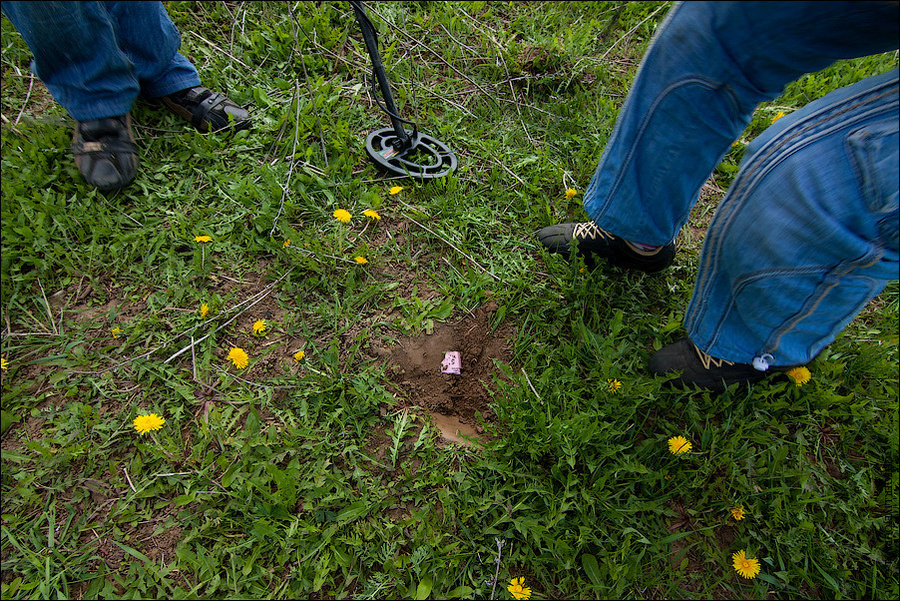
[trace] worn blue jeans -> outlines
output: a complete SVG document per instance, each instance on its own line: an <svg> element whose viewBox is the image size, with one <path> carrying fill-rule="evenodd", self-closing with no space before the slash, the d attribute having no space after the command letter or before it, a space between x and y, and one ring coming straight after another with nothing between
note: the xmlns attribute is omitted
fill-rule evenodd
<svg viewBox="0 0 900 601"><path fill-rule="evenodd" d="M120 115L129 112L138 95L149 98L158 97L201 84L195 66L178 52L181 36L160 1L53 1L37 2L4 0L0 6L26 42L33 55L32 70L47 87L53 97L75 120L84 121Z"/></svg>
<svg viewBox="0 0 900 601"><path fill-rule="evenodd" d="M833 340L890 279L898 279L898 74L897 69L836 91L779 120L748 146L739 173L719 206L704 242L695 289L684 318L689 339L712 357L764 367L805 364ZM898 4L889 2L685 2L673 6L647 51L585 197L585 209L596 224L625 239L658 246L674 240L698 198L702 185L748 124L758 103L779 97L787 83L839 60L885 52L898 47Z"/></svg>

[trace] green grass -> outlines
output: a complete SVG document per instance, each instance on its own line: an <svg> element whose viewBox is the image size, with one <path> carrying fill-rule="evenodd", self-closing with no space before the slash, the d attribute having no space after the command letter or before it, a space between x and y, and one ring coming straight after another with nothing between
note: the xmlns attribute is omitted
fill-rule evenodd
<svg viewBox="0 0 900 601"><path fill-rule="evenodd" d="M456 151L461 168L450 178L425 184L385 180L367 163L364 135L388 124L366 91L370 63L347 3L166 3L183 33L182 51L197 64L205 84L252 108L256 128L230 137L200 136L172 115L143 104L134 110L142 164L135 184L109 199L84 185L68 153L73 122L28 72L29 51L7 20L2 19L2 356L10 363L2 381L2 598L508 598L509 579L522 576L537 598L897 598L898 592L898 287L893 282L812 365L813 381L802 387L776 380L719 395L668 388L645 372L652 351L678 338L705 227L740 158L740 145L726 157L692 216L674 268L654 277L555 261L539 251L532 233L542 225L584 217L579 196L567 201L565 187L585 190L643 52L670 4L654 2L424 2L376 3L371 12L401 112ZM395 362L398 347L456 325L482 325L481 338L459 336L476 352L505 337L508 348L483 382L491 397L461 416L489 437L481 448L445 444L431 418L426 394L412 394ZM788 112L833 89L897 66L897 53L838 63L790 85L781 98L761 106L742 139L751 140L782 110ZM731 567L731 554L742 549L762 563L758 579L742 580ZM162 430L140 437L131 426L136 415L154 412L167 419ZM694 451L678 457L667 452L666 439L687 436ZM235 345L248 351L250 366L237 371L225 358ZM331 217L339 207L355 215L347 225ZM250 334L257 319L268 320L265 336ZM739 504L748 516L736 523L729 510ZM361 214L371 207L383 218L371 224ZM607 380L623 383L614 395Z"/></svg>

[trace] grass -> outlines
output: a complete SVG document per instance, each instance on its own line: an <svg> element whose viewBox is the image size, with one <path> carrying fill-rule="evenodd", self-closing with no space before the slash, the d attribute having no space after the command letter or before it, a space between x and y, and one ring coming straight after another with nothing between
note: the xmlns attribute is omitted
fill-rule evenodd
<svg viewBox="0 0 900 601"><path fill-rule="evenodd" d="M371 66L347 3L167 3L167 7L205 83L253 109L256 128L231 137L199 136L173 116L143 103L134 110L142 164L136 183L109 199L84 185L67 151L73 122L28 72L29 51L5 17L2 22L2 357L2 598L507 598L510 578L524 577L535 598L680 597L896 598L898 594L898 290L893 282L812 365L812 381L801 387L777 379L719 396L664 387L644 369L652 351L679 338L705 226L737 167L740 145L719 165L681 238L681 251L673 268L655 277L566 263L542 255L531 233L543 225L584 216L579 197L565 199L566 187L585 190L649 38L671 4L658 2L380 3L370 9L401 112L458 153L458 173L430 184L386 180L369 166L363 148L366 133L387 124L364 85ZM838 63L790 85L781 98L761 106L742 139L753 139L779 111L790 111L838 87L897 66L897 53ZM465 361L482 353L489 368L480 382L431 379L410 363L416 344L438 339L457 342ZM481 446L447 444L433 415L457 417L481 437ZM741 579L731 567L731 554L742 549L762 563L757 579ZM131 422L146 412L165 417L163 429L140 437ZM692 453L672 456L665 441L678 434L692 441ZM251 363L240 371L225 359L232 347L246 349ZM354 215L347 225L331 217L339 207ZM736 522L729 511L740 504L748 516ZM261 318L268 324L262 337L250 329ZM361 216L364 209L378 210L380 222Z"/></svg>

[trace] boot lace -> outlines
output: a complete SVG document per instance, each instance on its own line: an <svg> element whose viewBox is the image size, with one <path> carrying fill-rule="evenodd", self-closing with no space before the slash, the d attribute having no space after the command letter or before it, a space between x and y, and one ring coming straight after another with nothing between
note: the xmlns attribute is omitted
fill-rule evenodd
<svg viewBox="0 0 900 601"><path fill-rule="evenodd" d="M720 368L726 365L729 366L734 365L734 363L723 359L717 359L705 353L692 343L692 344L705 370L709 370L713 367Z"/></svg>
<svg viewBox="0 0 900 601"><path fill-rule="evenodd" d="M573 237L578 240L584 240L588 239L593 240L597 239L598 237L603 240L611 240L615 237L608 232L600 228L594 222L586 222L582 223L576 223L574 230Z"/></svg>

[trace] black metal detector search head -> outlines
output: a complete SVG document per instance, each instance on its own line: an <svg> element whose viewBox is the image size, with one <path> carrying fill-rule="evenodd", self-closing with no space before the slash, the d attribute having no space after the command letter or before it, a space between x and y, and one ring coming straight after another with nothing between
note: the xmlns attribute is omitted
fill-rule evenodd
<svg viewBox="0 0 900 601"><path fill-rule="evenodd" d="M358 0L349 0L360 27L373 67L371 80L372 92L377 104L390 118L393 127L380 129L370 133L366 139L366 152L377 168L388 173L420 179L433 179L446 176L457 168L457 159L454 153L442 142L428 135L419 132L416 124L399 116L377 48L377 34L365 11L363 3ZM384 100L383 105L378 98L379 89ZM412 126L412 130L405 129L404 123Z"/></svg>

